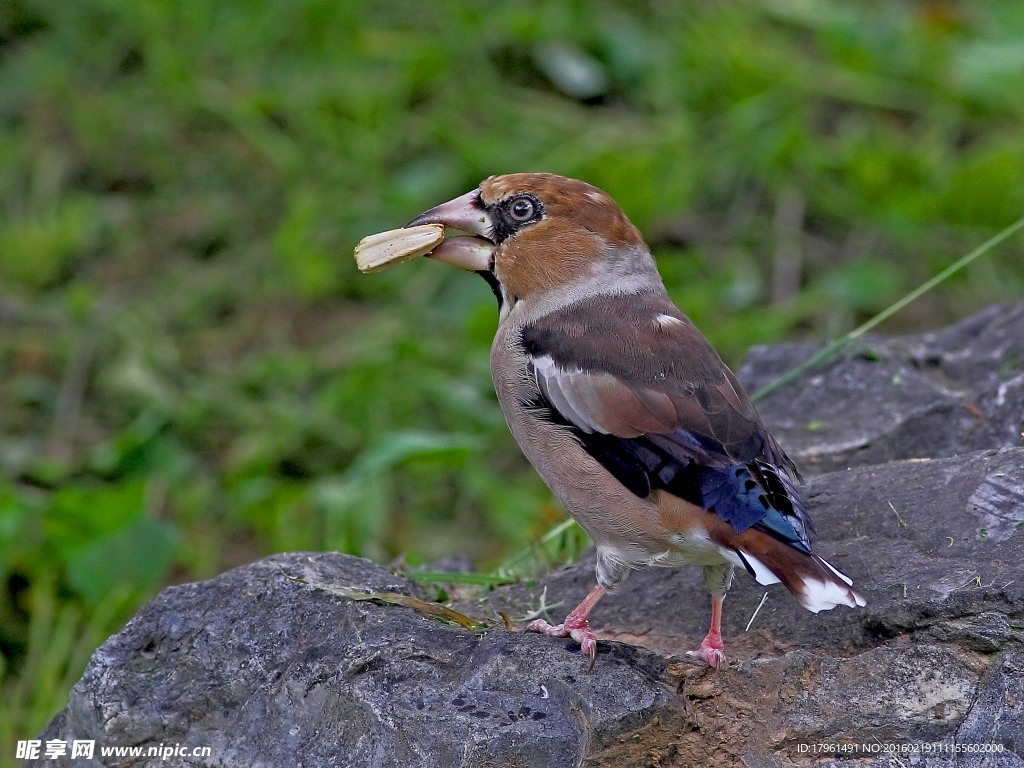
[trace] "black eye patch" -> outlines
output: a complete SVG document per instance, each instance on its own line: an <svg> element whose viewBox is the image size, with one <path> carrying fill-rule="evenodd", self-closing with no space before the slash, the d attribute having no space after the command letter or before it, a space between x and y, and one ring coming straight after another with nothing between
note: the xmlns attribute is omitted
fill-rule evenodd
<svg viewBox="0 0 1024 768"><path fill-rule="evenodd" d="M518 193L496 203L492 208L491 215L494 226L493 241L499 245L518 230L544 217L544 205L533 195L529 193Z"/></svg>

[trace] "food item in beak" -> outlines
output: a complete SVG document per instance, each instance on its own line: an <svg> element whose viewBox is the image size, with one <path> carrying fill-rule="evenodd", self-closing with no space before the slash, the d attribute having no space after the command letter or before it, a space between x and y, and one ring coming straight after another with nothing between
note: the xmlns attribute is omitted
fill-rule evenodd
<svg viewBox="0 0 1024 768"><path fill-rule="evenodd" d="M356 247L354 253L358 268L365 274L384 270L395 264L407 261L430 252L444 240L444 224L426 224L382 232L363 238Z"/></svg>

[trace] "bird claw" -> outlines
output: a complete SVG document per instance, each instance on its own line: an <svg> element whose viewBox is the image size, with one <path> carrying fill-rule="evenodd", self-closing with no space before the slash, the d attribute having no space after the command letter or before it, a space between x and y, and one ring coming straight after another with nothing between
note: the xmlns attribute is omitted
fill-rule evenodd
<svg viewBox="0 0 1024 768"><path fill-rule="evenodd" d="M570 637L580 643L581 650L590 657L589 673L593 670L596 658L596 638L586 621L579 623L568 620L558 625L552 625L542 619L537 619L528 624L525 631L538 632L549 636L562 638Z"/></svg>
<svg viewBox="0 0 1024 768"><path fill-rule="evenodd" d="M552 625L543 619L537 619L530 622L525 629L526 632L536 632L555 637L568 637L569 631L564 628L564 624L556 625Z"/></svg>
<svg viewBox="0 0 1024 768"><path fill-rule="evenodd" d="M724 649L724 645L720 639L705 638L698 650L687 651L686 655L692 657L698 658L704 661L714 668L720 670L726 667L728 661Z"/></svg>

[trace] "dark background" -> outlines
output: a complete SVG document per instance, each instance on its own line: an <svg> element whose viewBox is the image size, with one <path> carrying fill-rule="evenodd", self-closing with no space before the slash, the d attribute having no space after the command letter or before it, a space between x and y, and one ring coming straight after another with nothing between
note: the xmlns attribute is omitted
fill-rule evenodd
<svg viewBox="0 0 1024 768"><path fill-rule="evenodd" d="M61 705L93 649L163 584L204 578L272 552L328 548L415 565L462 552L487 571L564 518L507 433L490 385L486 356L497 319L488 287L476 278L425 260L370 277L358 274L350 252L361 236L397 226L496 173L539 169L583 178L609 191L649 239L671 294L734 366L751 343L842 335L1024 214L1024 8L1021 2L853 2L814 0L595 2L503 2L312 0L3 0L0 9L0 765L13 761L13 740L35 733ZM1024 253L1019 235L886 323L890 333L937 327L988 304L1024 295Z"/></svg>

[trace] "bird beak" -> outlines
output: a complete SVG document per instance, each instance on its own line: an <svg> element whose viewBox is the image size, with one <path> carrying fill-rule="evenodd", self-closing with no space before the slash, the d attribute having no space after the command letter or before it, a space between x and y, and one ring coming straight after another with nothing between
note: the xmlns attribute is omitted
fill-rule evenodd
<svg viewBox="0 0 1024 768"><path fill-rule="evenodd" d="M476 236L447 238L427 256L470 271L486 271L490 269L495 245L490 238L494 227L487 212L480 202L478 189L461 196L428 210L411 221L407 226L415 226L427 224L441 224L448 228L459 230Z"/></svg>

